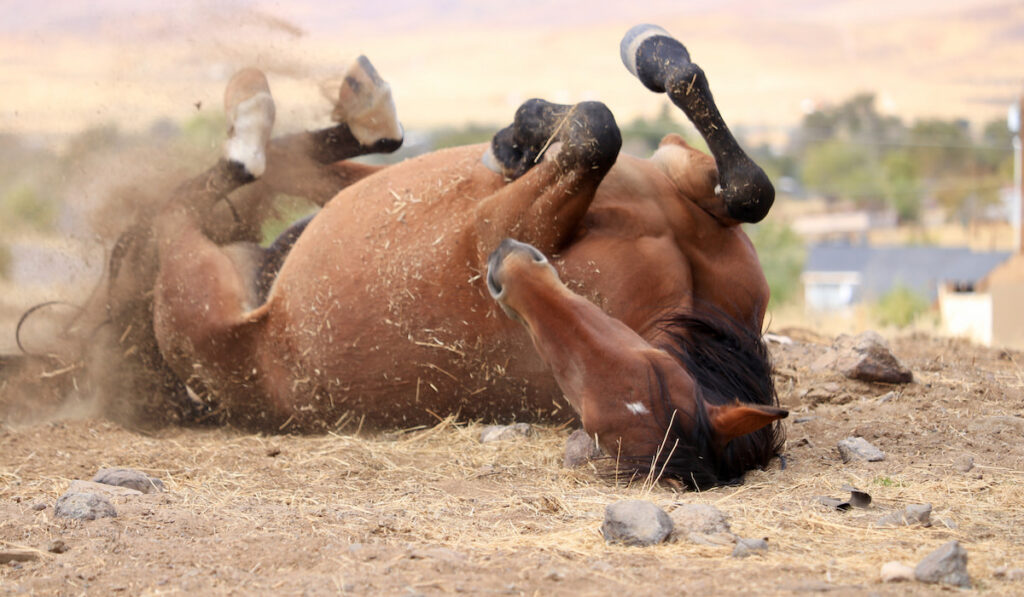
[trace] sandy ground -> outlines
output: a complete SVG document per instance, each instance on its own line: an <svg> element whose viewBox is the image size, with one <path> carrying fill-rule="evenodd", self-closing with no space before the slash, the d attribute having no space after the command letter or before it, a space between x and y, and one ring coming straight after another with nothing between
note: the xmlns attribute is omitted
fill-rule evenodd
<svg viewBox="0 0 1024 597"><path fill-rule="evenodd" d="M808 369L832 339L789 328L792 346L773 345L781 401L791 409L784 470L776 460L769 470L750 473L742 485L701 492L678 492L670 487L615 487L586 469L568 470L561 466L563 445L571 429L541 428L533 439L479 444L480 423L444 420L435 427L377 435L259 436L226 429L169 428L143 435L96 417L54 420L53 415L0 400L0 551L21 550L37 559L0 566L0 594L448 594L572 595L721 594L935 594L937 586L879 582L881 564L894 559L913 565L943 543L957 538L966 549L975 590L989 594L1022 594L1024 582L998 578L999 567L1024 568L1024 442L1024 355L919 335L894 340L894 351L915 373L915 383L904 386L868 384ZM738 536L768 538L770 550L746 559L732 558L731 549L676 542L643 549L607 545L599 533L604 509L611 501L646 498L668 509L679 503L711 503L725 512ZM56 518L52 506L73 479L89 479L100 467L133 467L163 480L168 492L113 500L119 516L88 522ZM874 523L886 512L925 502L933 504L932 527L878 528ZM887 453L884 462L842 464L835 443L851 435L860 435ZM838 513L816 503L816 496L842 497L844 483L868 491L875 498L871 508ZM58 539L70 548L59 555L47 550Z"/></svg>

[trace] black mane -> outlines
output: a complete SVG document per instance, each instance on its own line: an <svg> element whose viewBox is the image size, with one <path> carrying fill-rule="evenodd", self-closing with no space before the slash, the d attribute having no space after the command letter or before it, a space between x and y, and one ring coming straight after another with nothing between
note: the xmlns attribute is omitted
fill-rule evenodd
<svg viewBox="0 0 1024 597"><path fill-rule="evenodd" d="M627 463L636 474L679 480L694 490L738 481L747 470L765 467L781 450L784 440L782 425L778 422L732 440L721 450L715 449L712 431L705 408L706 404L720 405L735 401L778 407L768 351L755 326L743 325L716 308L706 307L677 312L660 321L661 339L655 346L673 356L696 380L696 421L682 421L674 411L665 381L657 366L653 370L656 397L660 402L660 427L669 429L661 453L644 461L634 457Z"/></svg>

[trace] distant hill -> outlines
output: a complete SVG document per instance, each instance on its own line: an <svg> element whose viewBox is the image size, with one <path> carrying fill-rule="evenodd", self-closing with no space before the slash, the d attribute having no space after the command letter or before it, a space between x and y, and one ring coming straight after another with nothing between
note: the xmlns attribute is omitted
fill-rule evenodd
<svg viewBox="0 0 1024 597"><path fill-rule="evenodd" d="M0 132L67 133L95 123L112 122L139 129L162 117L183 121L199 110L216 109L224 80L238 67L255 63L268 71L285 127L305 126L328 114L319 84L339 74L351 57L365 52L392 83L402 117L409 127L465 122L500 123L508 120L519 101L537 95L565 103L598 98L610 105L620 120L657 113L665 101L630 79L618 60L618 40L636 22L657 22L678 36L708 73L721 108L730 122L771 131L797 123L804 109L864 91L877 91L881 108L906 118L966 116L976 122L1005 115L1007 107L1024 89L1024 2L993 0L963 1L801 0L739 0L710 3L700 0L650 0L638 8L631 3L571 0L482 3L468 0L367 2L308 0L280 4L188 1L171 5L120 0L96 0L53 3L24 0L7 0L0 28Z"/></svg>

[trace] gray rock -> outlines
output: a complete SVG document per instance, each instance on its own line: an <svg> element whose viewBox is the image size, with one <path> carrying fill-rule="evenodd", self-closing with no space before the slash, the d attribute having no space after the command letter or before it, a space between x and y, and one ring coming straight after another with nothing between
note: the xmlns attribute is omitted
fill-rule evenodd
<svg viewBox="0 0 1024 597"><path fill-rule="evenodd" d="M897 561L890 561L883 565L880 572L881 582L901 582L914 580L914 568Z"/></svg>
<svg viewBox="0 0 1024 597"><path fill-rule="evenodd" d="M576 429L569 437L566 443L563 461L563 465L567 468L574 468L580 466L601 455L601 451L592 437L582 429Z"/></svg>
<svg viewBox="0 0 1024 597"><path fill-rule="evenodd" d="M601 528L604 538L610 543L619 543L632 546L648 546L663 542L673 531L673 521L663 510L651 502L639 500L628 500L610 504L606 507L604 521Z"/></svg>
<svg viewBox="0 0 1024 597"><path fill-rule="evenodd" d="M679 504L669 512L677 534L699 533L709 535L720 533L730 533L731 529L725 515L716 506L705 504Z"/></svg>
<svg viewBox="0 0 1024 597"><path fill-rule="evenodd" d="M875 524L878 526L884 526L893 527L918 525L926 527L931 527L931 520L932 504L916 504L906 506L904 510L891 512L881 517Z"/></svg>
<svg viewBox="0 0 1024 597"><path fill-rule="evenodd" d="M972 456L968 455L964 455L957 459L954 465L957 470L965 473L971 471L974 467L974 460Z"/></svg>
<svg viewBox="0 0 1024 597"><path fill-rule="evenodd" d="M766 551L768 548L768 543L766 539L755 539L739 538L732 553L732 557L742 558L747 557L758 551Z"/></svg>
<svg viewBox="0 0 1024 597"><path fill-rule="evenodd" d="M837 446L841 457L844 463L858 460L872 462L884 460L886 454L861 437L849 437L839 442Z"/></svg>
<svg viewBox="0 0 1024 597"><path fill-rule="evenodd" d="M970 578L967 570L967 554L957 540L952 540L926 556L915 568L914 573L916 579L921 582L946 584L968 588L971 586Z"/></svg>
<svg viewBox="0 0 1024 597"><path fill-rule="evenodd" d="M114 497L130 497L143 495L143 492L135 489L81 480L73 480L65 493L90 493L102 495L109 498Z"/></svg>
<svg viewBox="0 0 1024 597"><path fill-rule="evenodd" d="M812 370L819 371L832 368L848 378L871 382L898 383L908 383L913 381L913 374L893 355L884 339L877 332L867 331L855 337L844 335L837 337L829 351L810 365Z"/></svg>
<svg viewBox="0 0 1024 597"><path fill-rule="evenodd" d="M117 517L116 511L108 499L103 495L91 493L74 493L68 492L59 498L55 506L55 516L83 520L93 520L105 517Z"/></svg>
<svg viewBox="0 0 1024 597"><path fill-rule="evenodd" d="M480 433L480 443L487 443L497 441L515 440L532 437L534 434L534 429L530 424L524 423L517 423L509 425L494 425L485 427Z"/></svg>
<svg viewBox="0 0 1024 597"><path fill-rule="evenodd" d="M133 489L142 493L150 493L165 492L164 483L159 479L153 478L137 470L122 468L105 468L99 470L91 481L96 483Z"/></svg>

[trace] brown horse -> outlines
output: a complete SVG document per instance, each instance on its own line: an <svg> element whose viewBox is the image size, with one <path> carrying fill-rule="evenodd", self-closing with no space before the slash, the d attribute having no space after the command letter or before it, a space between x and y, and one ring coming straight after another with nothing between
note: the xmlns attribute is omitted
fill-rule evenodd
<svg viewBox="0 0 1024 597"><path fill-rule="evenodd" d="M490 144L439 151L380 170L342 161L329 166L338 192L313 219L291 231L264 256L220 245L204 227L222 198L262 177L268 185L288 177L274 173L273 100L260 72L244 70L228 86L225 102L232 126L223 161L182 187L155 220L159 266L153 292L153 325L163 358L191 390L210 396L230 422L261 429L316 431L353 416L372 426L420 425L452 412L466 418L567 420L575 415L619 465L659 471L696 486L728 480L765 463L781 449L781 431L769 366L760 335L769 291L753 247L738 224L763 219L775 196L769 180L739 147L716 108L705 77L679 42L657 27L638 26L622 42L622 57L630 71L652 90L666 93L706 138L710 158L670 134L650 160L620 155L621 136L610 111L595 101L565 107L533 99L518 109L512 125L497 133ZM304 155L324 154L327 162L397 146L402 137L385 85L365 60L350 72L339 100L339 126L302 137Z"/></svg>

